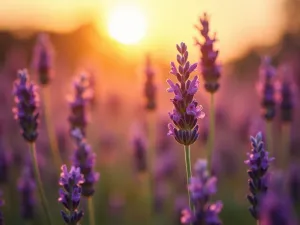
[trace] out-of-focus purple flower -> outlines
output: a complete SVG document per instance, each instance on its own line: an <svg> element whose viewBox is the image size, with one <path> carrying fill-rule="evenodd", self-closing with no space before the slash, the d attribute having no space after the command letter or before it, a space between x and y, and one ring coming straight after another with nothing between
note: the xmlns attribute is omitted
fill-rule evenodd
<svg viewBox="0 0 300 225"><path fill-rule="evenodd" d="M53 47L47 34L43 33L38 36L34 51L34 64L35 70L36 70L39 77L39 81L41 85L47 85L51 80L52 72L51 72L53 65Z"/></svg>
<svg viewBox="0 0 300 225"><path fill-rule="evenodd" d="M293 212L293 207L292 202L288 195L286 194L284 186L285 184L284 173L276 173L272 174L271 184L267 194L263 199L261 207L260 224L265 225L297 225L296 221L295 216Z"/></svg>
<svg viewBox="0 0 300 225"><path fill-rule="evenodd" d="M293 118L293 110L294 106L293 101L293 93L291 87L291 83L286 80L284 80L281 85L281 100L280 104L281 114L281 120L284 122L291 122Z"/></svg>
<svg viewBox="0 0 300 225"><path fill-rule="evenodd" d="M190 209L186 209L182 211L182 216L181 220L182 224L188 224L203 225L201 224L210 225L218 225L222 224L218 216L221 211L223 206L222 202L218 201L212 204L210 201L211 196L215 194L217 190L216 186L217 178L209 175L207 168L207 161L201 159L196 162L194 169L196 175L190 179L190 183L188 187L191 193L191 197L194 207L195 205L195 210L193 213Z"/></svg>
<svg viewBox="0 0 300 225"><path fill-rule="evenodd" d="M200 33L204 40L203 43L196 39L196 43L200 48L201 53L202 55L200 63L200 67L203 78L205 82L204 86L207 92L214 93L219 89L219 85L218 81L221 75L220 68L220 64L219 66L216 62L218 55L219 51L218 50L214 50L214 44L216 41L216 37L210 37L209 32L209 22L208 17L206 13L204 13L204 14L200 19L200 23L201 27L197 26L195 26L196 28Z"/></svg>
<svg viewBox="0 0 300 225"><path fill-rule="evenodd" d="M8 163L8 158L3 145L2 144L1 140L0 143L0 184L5 183L8 181L8 173L9 167Z"/></svg>
<svg viewBox="0 0 300 225"><path fill-rule="evenodd" d="M66 165L63 165L61 168L62 171L60 175L59 184L62 188L59 191L59 197L58 201L63 204L64 208L65 206L65 211L61 211L61 214L66 224L71 225L77 225L77 224L82 218L84 214L82 210L78 210L78 207L80 202L81 194L81 190L82 190L80 186L84 181L83 175L80 172L80 168L76 167L71 167L70 171L68 171Z"/></svg>
<svg viewBox="0 0 300 225"><path fill-rule="evenodd" d="M276 72L275 68L271 65L271 59L268 57L264 57L262 60L260 68L260 83L259 83L261 95L262 101L261 99L262 113L263 115L266 120L270 121L275 117L276 109L275 92L274 81L274 77Z"/></svg>
<svg viewBox="0 0 300 225"><path fill-rule="evenodd" d="M31 170L29 166L25 166L25 167L22 172L22 175L18 183L18 188L21 195L21 215L23 219L28 220L32 220L34 219L35 209L35 200L34 195L36 187L35 182L33 179Z"/></svg>
<svg viewBox="0 0 300 225"><path fill-rule="evenodd" d="M135 166L137 172L145 172L147 169L147 162L146 151L146 147L144 142L142 138L140 137L135 137L133 141L134 158Z"/></svg>
<svg viewBox="0 0 300 225"><path fill-rule="evenodd" d="M89 77L85 74L84 73L74 80L74 96L69 100L70 110L71 110L69 118L68 117L70 124L70 129L71 131L77 128L81 130L81 133L85 136L86 132L87 118L87 113L86 108L92 96L93 91L91 89Z"/></svg>
<svg viewBox="0 0 300 225"><path fill-rule="evenodd" d="M260 205L263 198L267 192L268 186L267 181L268 183L268 178L267 173L270 163L275 158L269 158L268 153L264 147L264 143L262 140L262 133L260 132L254 137L250 137L252 148L250 153L247 153L249 159L244 162L249 166L249 170L247 172L249 177L248 181L250 194L246 196L249 202L250 202L251 206L249 210L252 216L258 221L260 214Z"/></svg>
<svg viewBox="0 0 300 225"><path fill-rule="evenodd" d="M190 65L190 63L188 60L188 55L187 46L183 43L179 44L181 45L177 45L177 49L179 53L177 56L177 61L179 65L178 70L173 62L171 64L171 74L177 77L178 82L175 83L168 79L167 82L171 87L166 90L169 92L173 92L175 96L171 101L173 102L175 108L172 113L169 113L171 119L173 123L168 124L169 130L168 135L172 135L180 144L186 145L190 145L194 143L197 139L199 135L197 122L198 118L202 118L206 115L202 111L202 105L199 106L197 101L193 98L198 88L198 84L199 82L197 76L192 80L189 79L190 75L196 68L197 64Z"/></svg>
<svg viewBox="0 0 300 225"><path fill-rule="evenodd" d="M30 81L29 76L26 70L19 70L18 73L18 78L14 84L14 89L13 94L14 92L16 106L13 110L14 114L15 114L15 118L19 123L21 127L21 132L24 138L28 142L35 142L38 136L37 128L38 126L38 118L39 114L37 111L38 103L38 95L36 91L36 86Z"/></svg>
<svg viewBox="0 0 300 225"><path fill-rule="evenodd" d="M144 92L146 99L146 109L151 111L156 109L156 86L154 82L154 76L155 74L151 64L151 60L149 55L147 55L146 60L146 66L145 70L146 80L144 88Z"/></svg>
<svg viewBox="0 0 300 225"><path fill-rule="evenodd" d="M84 181L81 186L82 186L82 195L86 197L89 197L93 195L95 190L94 189L94 184L98 181L99 177L99 173L94 172L94 167L96 154L92 151L91 147L86 141L82 134L80 129L76 129L72 131L72 135L76 142L76 147L77 147L74 153L73 161L73 165L76 167L80 168L81 172L82 173L84 177Z"/></svg>

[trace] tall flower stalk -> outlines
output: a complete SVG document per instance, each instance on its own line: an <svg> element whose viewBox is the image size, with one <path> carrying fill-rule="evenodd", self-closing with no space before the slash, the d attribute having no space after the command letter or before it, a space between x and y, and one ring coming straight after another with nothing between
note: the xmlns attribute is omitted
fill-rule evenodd
<svg viewBox="0 0 300 225"><path fill-rule="evenodd" d="M154 176L153 176L156 157L156 129L156 109L157 105L156 98L156 94L155 75L153 67L152 69L151 59L149 55L147 55L146 60L145 70L146 80L144 88L144 92L146 101L145 107L147 111L147 118L148 138L149 142L147 158L149 186L149 199L150 213L153 213L154 205L152 201L154 198L154 192L155 188L154 181Z"/></svg>
<svg viewBox="0 0 300 225"><path fill-rule="evenodd" d="M14 94L15 98L16 106L13 110L15 114L15 118L19 123L21 128L21 132L23 137L28 144L34 168L35 179L37 183L40 196L43 208L46 214L47 221L49 225L51 225L51 219L47 201L42 184L38 164L36 153L35 142L38 136L38 130L37 132L38 122L38 118L39 114L37 110L38 108L38 95L36 91L36 86L30 81L26 70L20 70L18 73L18 78L14 84Z"/></svg>
<svg viewBox="0 0 300 225"><path fill-rule="evenodd" d="M78 210L79 204L80 204L82 188L80 186L84 181L83 175L80 172L80 168L72 167L71 168L69 172L65 164L61 168L62 171L60 176L59 183L61 187L59 190L59 197L58 201L64 205L65 211L62 210L61 213L62 217L67 225L78 225L84 214L82 210Z"/></svg>
<svg viewBox="0 0 300 225"><path fill-rule="evenodd" d="M93 207L94 209L92 198L95 191L94 186L97 181L98 181L99 177L99 173L95 172L94 169L95 159L96 155L95 154L92 150L90 144L89 146L85 139L79 128L76 129L71 132L76 143L76 149L74 153L73 164L76 167L80 168L81 172L82 173L84 178L84 182L81 184L82 190L82 196L88 198L89 216L90 221L90 225L95 225L95 217Z"/></svg>
<svg viewBox="0 0 300 225"><path fill-rule="evenodd" d="M207 151L208 157L208 169L211 173L212 167L211 165L213 161L212 157L213 157L214 144L215 138L215 98L214 94L216 93L220 86L218 81L221 75L220 69L220 65L218 65L216 61L218 56L219 51L214 49L214 44L216 40L215 34L212 38L209 33L210 29L209 28L209 22L208 17L206 13L200 18L200 26L196 26L196 28L200 33L203 38L204 42L201 42L196 39L196 43L200 48L201 55L200 66L200 70L203 77L205 90L210 93L210 107L209 122L210 124L209 129L208 152Z"/></svg>
<svg viewBox="0 0 300 225"><path fill-rule="evenodd" d="M197 68L197 63L191 64L188 60L188 53L186 43L182 43L176 46L179 54L177 54L178 69L173 61L171 64L171 69L170 73L175 76L178 82L175 83L168 78L167 83L171 86L166 90L169 92L174 93L175 97L171 100L174 106L173 111L169 113L170 118L173 122L168 124L169 131L168 134L174 137L177 142L184 146L185 158L187 185L192 175L191 166L190 151L190 147L197 139L199 135L199 127L197 124L198 118L202 118L206 115L202 111L202 106L193 98L198 89L199 83L197 75L191 81L190 74ZM190 195L190 191L188 191L189 200L189 204L191 208L193 207L191 203Z"/></svg>
<svg viewBox="0 0 300 225"><path fill-rule="evenodd" d="M272 122L275 116L276 112L275 90L274 83L275 69L271 64L271 59L267 57L266 57L262 59L262 60L260 68L260 84L261 98L262 114L264 118L266 121L266 131L267 147L269 151L276 155L274 150L273 141Z"/></svg>
<svg viewBox="0 0 300 225"><path fill-rule="evenodd" d="M50 84L52 78L53 56L53 49L50 42L48 34L41 34L38 38L34 53L34 66L39 79L40 84L42 92L42 98L44 106L44 110L46 127L54 162L57 170L59 170L60 166L62 163L58 146L58 144L55 132L54 125L53 121L51 117L51 99L50 88L49 84Z"/></svg>
<svg viewBox="0 0 300 225"><path fill-rule="evenodd" d="M262 135L260 132L254 137L250 137L252 147L251 152L247 154L249 158L245 162L249 167L247 172L249 177L248 181L250 194L246 196L249 202L250 202L251 206L249 210L252 216L257 220L257 224L261 224L260 223L261 203L267 192L268 188L268 176L267 174L270 163L275 158L269 158L269 153L265 149L264 144L262 140Z"/></svg>
<svg viewBox="0 0 300 225"><path fill-rule="evenodd" d="M210 201L211 196L215 194L217 190L216 186L217 178L209 175L209 171L207 169L207 160L200 159L196 163L194 168L195 174L191 179L188 188L191 193L192 204L194 205L194 212L190 209L186 209L182 211L182 215L181 220L182 224L207 225L220 225L222 224L219 218L218 214L221 212L223 205L221 201L218 201L212 204Z"/></svg>

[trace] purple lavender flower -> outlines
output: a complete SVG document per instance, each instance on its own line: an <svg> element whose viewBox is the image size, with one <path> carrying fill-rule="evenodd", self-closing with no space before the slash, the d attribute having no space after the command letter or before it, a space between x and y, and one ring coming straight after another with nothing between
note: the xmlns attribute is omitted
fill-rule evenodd
<svg viewBox="0 0 300 225"><path fill-rule="evenodd" d="M179 65L177 69L174 62L171 62L171 69L170 73L174 75L177 79L179 83L174 83L168 78L167 83L171 86L166 90L169 92L173 92L175 96L171 101L173 102L174 106L173 112L170 112L169 115L174 124L168 123L169 131L168 135L174 136L177 142L187 146L193 144L197 139L199 135L197 122L198 118L203 118L205 114L202 111L202 106L193 98L198 89L199 82L197 75L191 80L189 80L190 74L197 68L197 63L190 65L190 62L188 60L188 54L187 47L183 42L179 45L181 46L177 45L177 49L179 53L177 56L177 61Z"/></svg>
<svg viewBox="0 0 300 225"><path fill-rule="evenodd" d="M293 94L291 88L291 84L286 80L285 79L282 83L281 88L281 101L280 105L281 113L281 120L284 122L291 122L293 118L293 108L294 106L292 98L294 96L292 96Z"/></svg>
<svg viewBox="0 0 300 225"><path fill-rule="evenodd" d="M157 109L156 108L156 87L154 83L154 72L151 66L151 60L149 54L146 59L146 70L145 68L146 79L144 93L147 101L146 105L146 109L151 110L149 111Z"/></svg>
<svg viewBox="0 0 300 225"><path fill-rule="evenodd" d="M18 73L18 78L14 84L14 94L15 98L16 106L13 110L15 115L15 119L18 120L21 127L21 132L24 138L28 142L35 142L38 136L37 128L38 126L38 118L39 114L37 111L38 104L37 103L38 99L38 95L36 91L36 85L29 81L29 76L26 70L19 70Z"/></svg>
<svg viewBox="0 0 300 225"><path fill-rule="evenodd" d="M19 181L18 184L18 188L20 192L21 196L21 215L23 219L28 220L33 220L34 218L35 210L35 202L34 195L36 187L35 182L32 177L32 173L30 167L26 166L22 172L22 176Z"/></svg>
<svg viewBox="0 0 300 225"><path fill-rule="evenodd" d="M209 35L209 22L208 17L206 13L204 13L203 17L200 18L200 23L201 27L195 26L196 28L204 39L204 43L200 43L196 38L196 43L200 48L200 49L202 56L200 64L201 71L203 78L205 82L204 86L207 92L214 93L219 89L219 85L218 81L221 75L220 70L220 65L216 65L216 60L218 56L219 51L218 50L214 50L214 44L216 41L216 37L211 38Z"/></svg>
<svg viewBox="0 0 300 225"><path fill-rule="evenodd" d="M141 172L145 172L147 169L147 164L146 151L146 147L144 141L139 137L135 137L133 141L134 154L134 158L136 169L136 171Z"/></svg>
<svg viewBox="0 0 300 225"><path fill-rule="evenodd" d="M275 90L274 83L275 69L271 64L271 59L267 57L266 57L262 59L262 62L260 68L260 73L261 79L260 83L262 95L262 99L261 104L264 118L269 121L271 121L275 116L276 111Z"/></svg>
<svg viewBox="0 0 300 225"><path fill-rule="evenodd" d="M248 175L250 176L248 181L250 194L246 196L249 202L250 202L251 206L249 210L252 216L258 221L260 214L260 205L263 198L267 192L268 187L267 184L268 178L267 173L269 166L270 162L274 160L274 158L269 158L268 153L264 148L264 144L262 140L262 135L260 131L255 137L250 137L252 148L250 153L247 153L249 159L244 162L249 166Z"/></svg>
<svg viewBox="0 0 300 225"><path fill-rule="evenodd" d="M207 168L207 161L200 158L196 163L194 170L195 170L196 175L190 179L190 183L188 187L191 193L192 202L195 207L195 212L192 212L191 209L183 209L182 214L181 220L182 224L205 225L218 225L222 224L219 218L218 214L221 212L223 205L221 201L218 201L212 204L210 201L211 196L215 194L217 190L216 186L217 178L209 175Z"/></svg>
<svg viewBox="0 0 300 225"><path fill-rule="evenodd" d="M74 88L75 92L74 96L69 102L70 107L71 111L69 118L68 117L70 124L71 128L70 129L71 131L77 128L81 129L81 133L85 136L86 132L87 119L87 115L86 108L89 101L92 95L92 91L90 87L90 82L88 76L85 74L81 74L74 82Z"/></svg>
<svg viewBox="0 0 300 225"><path fill-rule="evenodd" d="M82 190L80 186L84 181L83 175L80 172L80 168L72 167L71 168L69 172L64 164L61 168L62 172L60 176L59 183L59 184L62 188L59 191L59 197L58 202L62 203L65 208L66 212L61 210L61 214L66 224L71 225L77 225L77 224L82 218L84 214L82 210L78 210L78 207L80 202L81 194L81 190Z"/></svg>
<svg viewBox="0 0 300 225"><path fill-rule="evenodd" d="M38 37L36 45L34 51L34 66L37 72L39 77L39 81L41 85L47 85L51 80L51 72L53 61L53 50L52 45L51 45L49 36L46 34L40 34Z"/></svg>
<svg viewBox="0 0 300 225"><path fill-rule="evenodd" d="M80 129L76 129L72 131L72 135L76 141L77 148L75 151L74 155L73 164L75 167L79 167L84 177L84 181L81 186L82 186L82 195L86 197L89 197L93 195L95 190L94 189L94 184L98 181L99 177L98 173L94 172L94 167L96 154L93 152L90 145L88 145L82 134Z"/></svg>

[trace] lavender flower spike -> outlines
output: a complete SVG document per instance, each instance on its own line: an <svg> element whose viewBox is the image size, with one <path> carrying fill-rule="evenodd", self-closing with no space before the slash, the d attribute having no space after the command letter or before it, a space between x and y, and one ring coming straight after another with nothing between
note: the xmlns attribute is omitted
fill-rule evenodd
<svg viewBox="0 0 300 225"><path fill-rule="evenodd" d="M171 86L166 90L169 92L173 92L175 96L170 100L174 103L174 108L173 112L168 113L173 123L168 124L169 130L168 134L174 136L177 142L186 146L193 144L197 139L199 135L197 122L198 118L202 118L206 115L202 111L202 105L199 106L197 101L193 98L195 94L198 89L199 83L197 75L190 81L190 74L197 68L197 63L191 65L188 59L188 54L187 47L184 42L176 46L179 53L177 56L177 61L179 65L177 70L174 62L171 63L171 69L170 73L174 75L177 78L178 82L174 83L168 78L167 83Z"/></svg>
<svg viewBox="0 0 300 225"><path fill-rule="evenodd" d="M18 73L18 78L14 84L14 91L13 91L15 98L16 106L13 110L14 114L15 114L15 118L19 123L21 127L21 132L24 138L27 142L31 143L35 142L38 136L37 128L38 126L38 119L39 113L37 112L38 102L38 96L36 90L36 86L30 81L29 76L26 70L19 70Z"/></svg>
<svg viewBox="0 0 300 225"><path fill-rule="evenodd" d="M146 171L147 169L146 151L146 147L144 141L141 137L135 137L133 141L134 153L134 157L135 167L137 172L141 172L141 173Z"/></svg>
<svg viewBox="0 0 300 225"><path fill-rule="evenodd" d="M81 188L80 186L84 181L83 175L80 172L80 168L72 167L71 167L70 171L68 171L66 165L62 165L61 170L62 170L59 181L59 185L62 187L59 191L59 197L58 201L64 205L66 212L61 210L61 214L66 224L71 225L77 225L78 223L82 218L84 214L82 210L78 210L79 202L80 204L81 192Z"/></svg>
<svg viewBox="0 0 300 225"><path fill-rule="evenodd" d="M146 105L146 109L149 110L155 110L156 108L156 87L154 81L154 76L155 74L153 69L151 66L151 60L149 54L146 59L146 66L145 70L146 80L144 89L144 93L147 101Z"/></svg>
<svg viewBox="0 0 300 225"><path fill-rule="evenodd" d="M29 166L26 166L23 171L21 179L19 180L18 187L19 191L21 195L21 215L23 219L28 220L34 220L35 202L34 195L36 187L35 181L34 181L32 177L32 173Z"/></svg>
<svg viewBox="0 0 300 225"><path fill-rule="evenodd" d="M280 105L281 113L281 120L284 122L291 122L293 118L293 110L294 106L293 101L293 92L291 87L291 83L286 80L284 80L281 85L281 101Z"/></svg>
<svg viewBox="0 0 300 225"><path fill-rule="evenodd" d="M182 215L181 220L182 224L207 225L221 225L222 223L219 218L218 214L221 212L223 205L220 200L212 204L210 201L211 196L215 194L217 190L216 186L217 178L209 175L207 168L207 161L202 159L201 159L196 162L194 169L196 175L190 179L190 183L188 187L191 193L192 202L195 207L195 211L193 213L191 209L186 209L182 211Z"/></svg>
<svg viewBox="0 0 300 225"><path fill-rule="evenodd" d="M200 46L200 50L202 54L202 57L200 63L200 67L203 78L205 82L204 86L207 92L214 93L219 89L219 85L218 81L221 75L220 68L220 64L219 66L216 62L218 55L219 51L218 50L214 50L214 43L216 42L216 38L215 37L211 38L209 34L209 22L208 17L206 13L204 13L203 17L200 18L200 23L201 27L195 26L203 38L205 42L201 43L196 39L196 45Z"/></svg>
<svg viewBox="0 0 300 225"><path fill-rule="evenodd" d="M91 99L93 93L91 87L89 77L84 73L74 80L74 92L75 90L74 96L69 101L69 103L71 111L70 115L68 119L70 123L70 129L71 131L77 128L81 129L81 133L85 136L86 131L87 119L87 115L86 108L88 103Z"/></svg>
<svg viewBox="0 0 300 225"><path fill-rule="evenodd" d="M87 143L82 134L80 129L76 129L72 131L72 135L75 140L76 140L76 144L77 148L74 154L73 163L74 167L79 167L84 177L84 181L81 186L82 186L82 195L86 197L89 197L93 195L95 190L94 189L94 184L98 181L99 177L99 173L94 172L95 157L96 157L95 153L92 151L91 146Z"/></svg>
<svg viewBox="0 0 300 225"><path fill-rule="evenodd" d="M275 116L276 111L275 90L274 83L275 69L271 64L271 59L267 57L264 57L261 64L260 69L260 78L261 93L262 98L261 103L264 118L269 121L273 120Z"/></svg>
<svg viewBox="0 0 300 225"><path fill-rule="evenodd" d="M247 197L251 205L249 209L252 216L257 220L259 220L260 214L260 205L263 198L267 192L268 187L267 183L268 179L267 173L269 166L270 162L274 160L274 158L269 158L268 153L264 148L264 144L262 140L262 135L260 131L255 137L250 137L252 148L250 153L247 153L249 159L244 162L249 166L248 175L250 176L248 181L250 193Z"/></svg>

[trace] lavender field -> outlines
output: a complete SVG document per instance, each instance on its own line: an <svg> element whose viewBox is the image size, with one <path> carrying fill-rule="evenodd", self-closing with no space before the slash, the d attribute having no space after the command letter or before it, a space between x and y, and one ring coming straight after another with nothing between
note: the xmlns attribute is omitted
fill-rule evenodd
<svg viewBox="0 0 300 225"><path fill-rule="evenodd" d="M0 224L15 225L182 225L300 225L300 116L299 112L300 64L300 2L296 0L239 2L230 0L223 11L219 2L199 3L164 3L145 1L116 1L99 3L93 0L70 2L28 0L26 4L20 0L4 4L0 27Z"/></svg>

